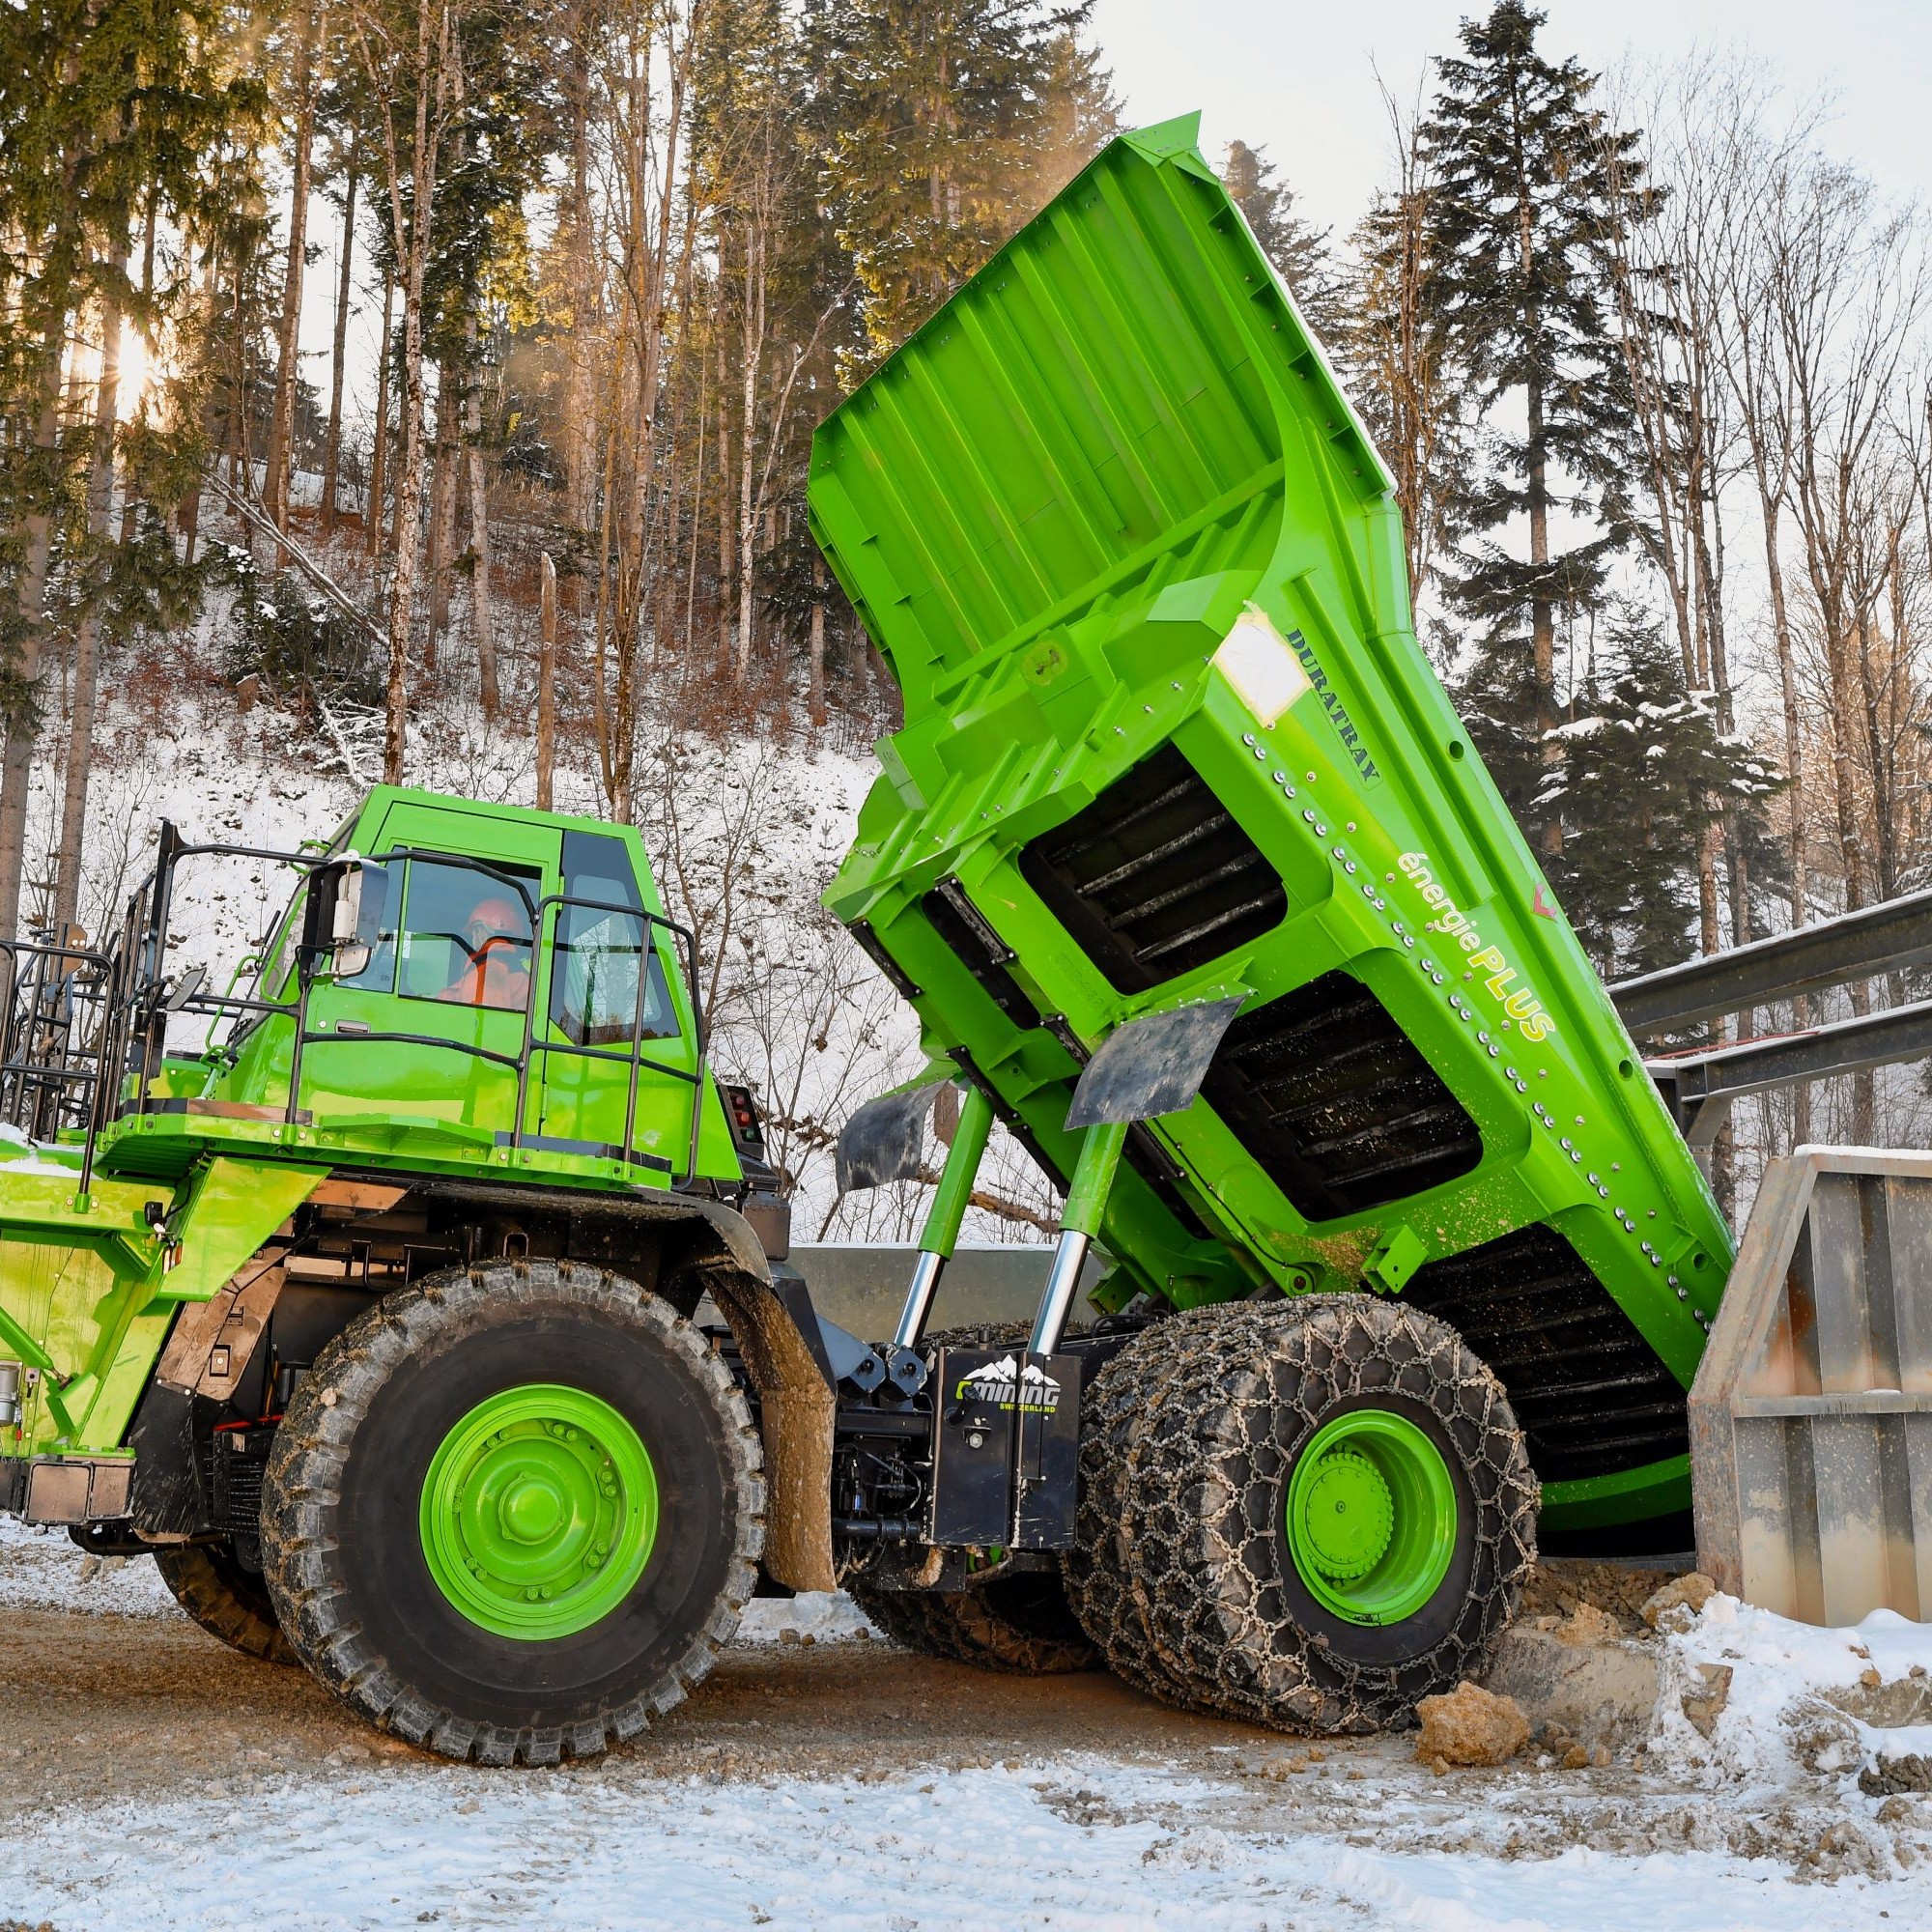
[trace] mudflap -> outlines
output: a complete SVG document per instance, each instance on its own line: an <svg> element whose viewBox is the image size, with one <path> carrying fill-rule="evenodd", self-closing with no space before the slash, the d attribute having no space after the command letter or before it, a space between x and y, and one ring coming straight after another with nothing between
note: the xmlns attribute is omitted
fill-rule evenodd
<svg viewBox="0 0 1932 1932"><path fill-rule="evenodd" d="M1077 1354L1037 1355L1018 1348L941 1349L934 1361L935 1421L928 1531L933 1546L1055 1550L1072 1546L1077 1491L1081 1362Z"/></svg>
<svg viewBox="0 0 1932 1932"><path fill-rule="evenodd" d="M156 1381L151 1383L139 1406L128 1440L135 1455L128 1515L139 1529L157 1541L178 1541L208 1532L213 1527L207 1484L197 1463L194 1397L185 1390Z"/></svg>
<svg viewBox="0 0 1932 1932"><path fill-rule="evenodd" d="M770 1279L759 1279L743 1268L717 1268L707 1276L707 1286L741 1350L758 1399L768 1494L763 1568L774 1580L796 1591L828 1591L837 1588L831 1523L831 1489L836 1401L833 1374L804 1279L781 1265L770 1268Z"/></svg>

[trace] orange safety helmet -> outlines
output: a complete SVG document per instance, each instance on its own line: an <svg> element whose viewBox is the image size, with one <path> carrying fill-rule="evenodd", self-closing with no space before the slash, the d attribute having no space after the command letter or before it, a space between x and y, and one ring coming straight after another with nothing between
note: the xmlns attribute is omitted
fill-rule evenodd
<svg viewBox="0 0 1932 1932"><path fill-rule="evenodd" d="M474 953L483 950L492 938L503 938L525 944L529 936L528 913L502 896L488 896L475 906L462 928L463 935Z"/></svg>

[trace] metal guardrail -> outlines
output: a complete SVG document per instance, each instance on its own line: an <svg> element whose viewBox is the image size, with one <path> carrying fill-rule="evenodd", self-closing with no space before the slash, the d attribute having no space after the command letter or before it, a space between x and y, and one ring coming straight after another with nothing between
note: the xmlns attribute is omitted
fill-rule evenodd
<svg viewBox="0 0 1932 1932"><path fill-rule="evenodd" d="M1932 961L1932 889L1617 983L1606 988L1627 1027L1634 1034L1662 1034ZM1932 1056L1932 1001L1922 1001L1787 1033L1648 1056L1645 1065L1690 1147L1702 1151L1716 1140L1733 1100L1744 1095Z"/></svg>
<svg viewBox="0 0 1932 1932"><path fill-rule="evenodd" d="M1719 1130L1730 1102L1744 1095L1932 1055L1932 999L1788 1035L1758 1038L1646 1060L1646 1067L1692 1148L1708 1146Z"/></svg>
<svg viewBox="0 0 1932 1932"><path fill-rule="evenodd" d="M1607 988L1622 1019L1634 1034L1661 1033L1932 960L1932 889L1619 982Z"/></svg>

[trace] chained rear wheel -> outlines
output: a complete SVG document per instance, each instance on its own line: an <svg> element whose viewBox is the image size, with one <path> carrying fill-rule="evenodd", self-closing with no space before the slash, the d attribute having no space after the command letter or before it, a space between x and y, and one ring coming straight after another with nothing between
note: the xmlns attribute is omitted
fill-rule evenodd
<svg viewBox="0 0 1932 1932"><path fill-rule="evenodd" d="M1191 1709L1199 1698L1185 1676L1169 1668L1155 1647L1143 1604L1132 1582L1130 1531L1124 1518L1130 1474L1129 1452L1152 1394L1193 1349L1211 1345L1211 1338L1236 1310L1215 1307L1173 1315L1135 1337L1109 1362L1083 1397L1075 1539L1062 1561L1068 1602L1074 1615L1111 1671L1134 1688L1169 1705Z"/></svg>
<svg viewBox="0 0 1932 1932"><path fill-rule="evenodd" d="M1203 1345L1172 1349L1128 1436L1119 1524L1129 1588L1161 1663L1204 1704L1283 1729L1321 1733L1386 1729L1408 1721L1416 1700L1482 1672L1515 1610L1534 1556L1537 1486L1502 1385L1448 1325L1423 1313L1364 1295L1334 1295L1239 1310L1203 1331Z"/></svg>
<svg viewBox="0 0 1932 1932"><path fill-rule="evenodd" d="M264 1494L264 1566L277 1617L301 1661L354 1708L406 1738L460 1759L536 1763L594 1753L639 1731L708 1674L753 1587L765 1505L759 1441L731 1378L690 1322L628 1279L566 1263L534 1261L450 1271L385 1298L331 1341L303 1378L277 1434Z"/></svg>

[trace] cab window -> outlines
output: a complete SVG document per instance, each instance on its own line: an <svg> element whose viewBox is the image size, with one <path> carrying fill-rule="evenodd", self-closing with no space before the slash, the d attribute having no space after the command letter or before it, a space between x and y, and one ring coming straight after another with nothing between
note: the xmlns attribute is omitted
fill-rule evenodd
<svg viewBox="0 0 1932 1932"><path fill-rule="evenodd" d="M528 1003L532 955L532 912L540 888L540 874L526 868L498 867L526 883L523 891L499 877L458 865L413 858L408 863L399 954L399 992L405 996L482 1009L523 1011Z"/></svg>
<svg viewBox="0 0 1932 1932"><path fill-rule="evenodd" d="M641 904L627 847L621 839L572 831L563 839L564 893L569 901L557 910L552 974L551 1021L578 1045L626 1044L636 1029L640 1038L674 1038L680 1032L666 975ZM639 998L640 961L644 975L640 1026Z"/></svg>

